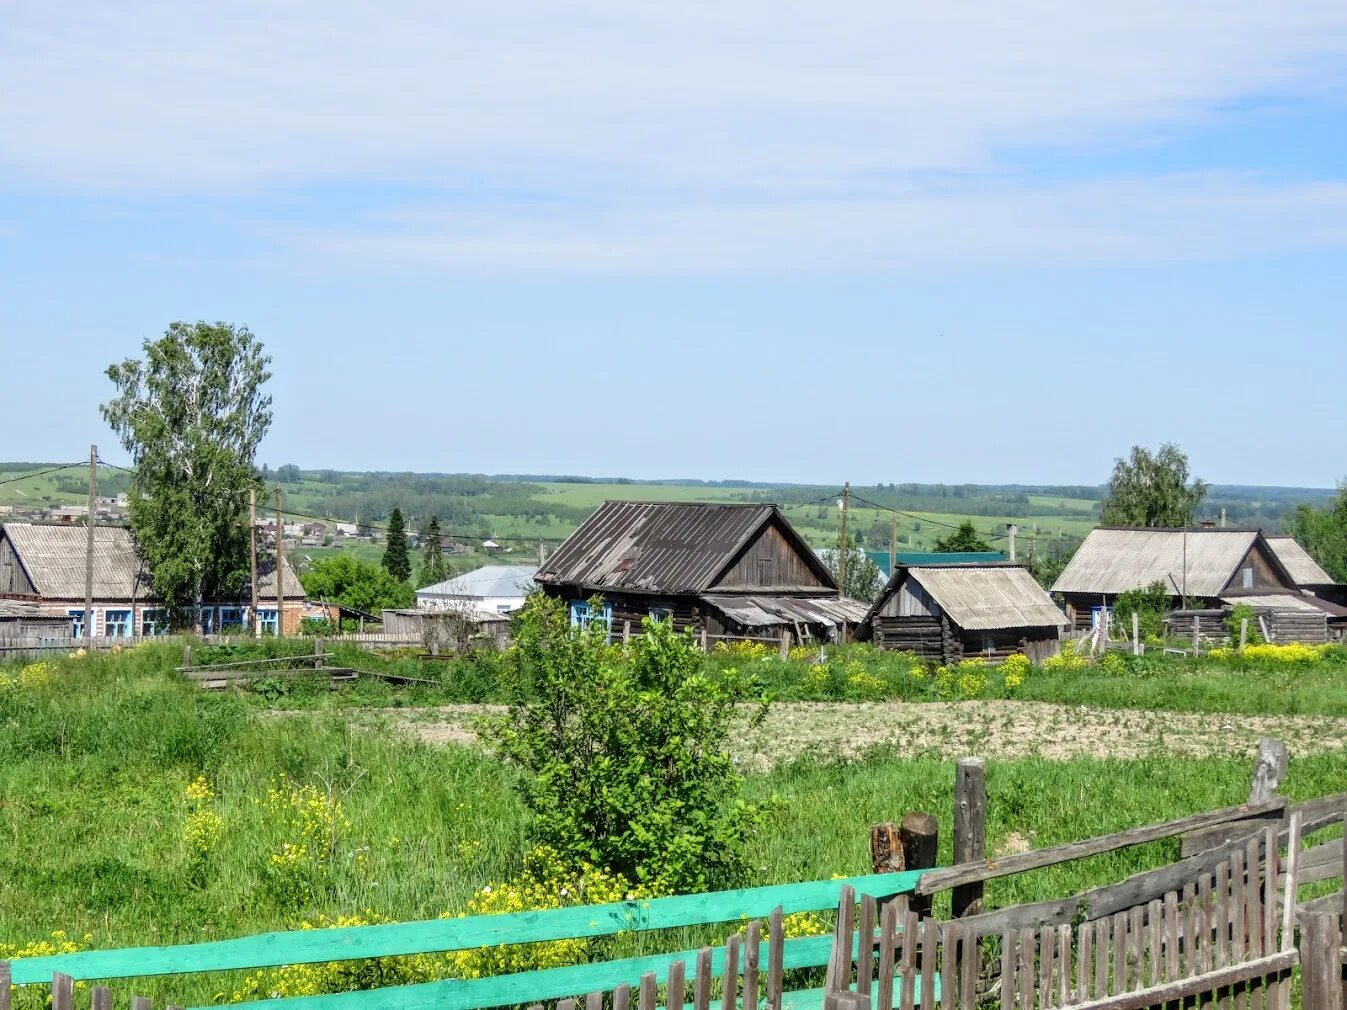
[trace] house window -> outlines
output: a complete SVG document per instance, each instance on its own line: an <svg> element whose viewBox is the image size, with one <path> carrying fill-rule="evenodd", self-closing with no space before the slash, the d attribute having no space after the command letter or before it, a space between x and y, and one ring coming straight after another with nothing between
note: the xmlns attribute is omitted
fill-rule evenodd
<svg viewBox="0 0 1347 1010"><path fill-rule="evenodd" d="M593 610L586 601L573 601L570 605L570 622L572 626L585 629L594 621L602 621L607 628L611 629L612 621L612 604L604 604L600 611Z"/></svg>
<svg viewBox="0 0 1347 1010"><path fill-rule="evenodd" d="M71 619L72 627L72 635L75 639L84 637L84 627L85 625L83 608L78 610L68 610L68 615Z"/></svg>
<svg viewBox="0 0 1347 1010"><path fill-rule="evenodd" d="M132 633L132 612L128 610L106 610L105 615L105 622L104 633L106 637L130 637Z"/></svg>
<svg viewBox="0 0 1347 1010"><path fill-rule="evenodd" d="M162 609L147 609L142 612L141 619L141 634L145 636L152 636L166 634L168 629L165 613Z"/></svg>
<svg viewBox="0 0 1347 1010"><path fill-rule="evenodd" d="M260 629L263 634L277 635L277 610L274 608L259 608L258 613L258 618Z"/></svg>
<svg viewBox="0 0 1347 1010"><path fill-rule="evenodd" d="M1111 617L1111 611L1109 607L1093 607L1091 610L1091 628L1097 628L1102 624L1108 622Z"/></svg>
<svg viewBox="0 0 1347 1010"><path fill-rule="evenodd" d="M651 607L649 610L649 615L654 621L672 622L673 613L670 608L662 607Z"/></svg>
<svg viewBox="0 0 1347 1010"><path fill-rule="evenodd" d="M215 629L215 608L214 607L202 608L199 612L199 626L202 634L212 634Z"/></svg>
<svg viewBox="0 0 1347 1010"><path fill-rule="evenodd" d="M496 604L496 612L500 614L504 614L508 613L514 608L509 604Z"/></svg>
<svg viewBox="0 0 1347 1010"><path fill-rule="evenodd" d="M995 649L994 637L989 631L982 634L982 652L990 655Z"/></svg>
<svg viewBox="0 0 1347 1010"><path fill-rule="evenodd" d="M228 632L234 630L242 630L244 609L240 607L221 607L220 612L220 621L219 626L221 632Z"/></svg>
<svg viewBox="0 0 1347 1010"><path fill-rule="evenodd" d="M1253 588L1254 584L1254 571L1253 567L1247 567L1242 570L1242 584L1243 588Z"/></svg>

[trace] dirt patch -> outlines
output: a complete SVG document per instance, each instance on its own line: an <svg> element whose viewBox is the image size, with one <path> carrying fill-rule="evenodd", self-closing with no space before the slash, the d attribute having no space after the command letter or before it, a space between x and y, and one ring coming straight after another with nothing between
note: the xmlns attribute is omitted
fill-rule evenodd
<svg viewBox="0 0 1347 1010"><path fill-rule="evenodd" d="M734 735L736 758L747 767L762 770L812 752L825 757L855 757L875 747L891 747L902 753L950 758L972 753L995 759L1035 756L1064 761L1079 757L1135 758L1155 754L1181 757L1248 756L1261 735L1278 736L1297 756L1347 748L1347 719L1321 716L1243 716L1104 709L1015 701L969 701L953 703L783 703L773 706L762 725L743 725ZM504 711L500 706L456 705L414 710L364 710L353 715L356 722L404 731L432 744L476 745L472 722L482 714Z"/></svg>

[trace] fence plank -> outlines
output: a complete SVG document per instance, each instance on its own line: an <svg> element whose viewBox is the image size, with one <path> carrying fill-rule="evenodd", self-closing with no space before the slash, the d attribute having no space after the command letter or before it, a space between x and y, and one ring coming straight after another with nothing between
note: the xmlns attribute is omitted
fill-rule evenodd
<svg viewBox="0 0 1347 1010"><path fill-rule="evenodd" d="M743 1006L748 1010L755 1010L759 1000L759 967L761 943L760 930L760 923L755 919L748 924L745 936L743 982ZM682 1007L681 997L676 1005L669 999L670 1006Z"/></svg>
<svg viewBox="0 0 1347 1010"><path fill-rule="evenodd" d="M893 1003L894 972L896 957L896 947L899 942L898 930L899 926L898 915L899 909L896 903L888 903L881 909L881 919L878 970L876 992L878 1010L891 1010Z"/></svg>
<svg viewBox="0 0 1347 1010"><path fill-rule="evenodd" d="M915 1004L918 936L918 916L909 909L903 917L901 955L899 963L900 980L899 989L899 1010L912 1010ZM880 1010L889 1010L886 1006Z"/></svg>
<svg viewBox="0 0 1347 1010"><path fill-rule="evenodd" d="M725 966L723 977L722 1010L736 1010L738 994L738 985L740 936L736 933L729 937L726 944Z"/></svg>
<svg viewBox="0 0 1347 1010"><path fill-rule="evenodd" d="M694 986L694 1010L709 1010L712 978L711 948L702 948L697 956Z"/></svg>
<svg viewBox="0 0 1347 1010"><path fill-rule="evenodd" d="M630 1010L631 1000L631 986L627 983L622 983L615 988L613 994L613 1010Z"/></svg>
<svg viewBox="0 0 1347 1010"><path fill-rule="evenodd" d="M960 937L959 961L961 965L960 1005L965 1010L976 1010L976 989L980 966L980 946L979 935L975 929L964 926L957 927Z"/></svg>
<svg viewBox="0 0 1347 1010"><path fill-rule="evenodd" d="M1015 960L1016 954L1015 935L1007 930L1001 937L1001 985L1000 1002L1001 1010L1015 1010Z"/></svg>
<svg viewBox="0 0 1347 1010"><path fill-rule="evenodd" d="M666 1003L668 1010L682 1010L685 1004L686 990L685 978L686 964L680 960L671 964L667 974ZM626 1002L620 1010L625 1010L630 1002L630 986L625 984L615 991L615 1010L619 1010L618 1005L618 995L624 994Z"/></svg>
<svg viewBox="0 0 1347 1010"><path fill-rule="evenodd" d="M1278 953L1256 960L1200 976L1183 978L1119 995L1093 999L1076 1005L1072 1010L1143 1010L1185 1000L1198 995L1212 993L1225 986L1236 984L1246 979L1288 972L1296 965L1298 954L1294 951Z"/></svg>
<svg viewBox="0 0 1347 1010"><path fill-rule="evenodd" d="M826 990L837 991L849 988L854 934L855 892L851 887L843 885L837 909L836 929L833 944L833 953L828 965L825 984Z"/></svg>
<svg viewBox="0 0 1347 1010"><path fill-rule="evenodd" d="M91 995L91 1006L92 1010L111 1010L112 1004L112 994L110 989L105 986L97 986L93 988Z"/></svg>
<svg viewBox="0 0 1347 1010"><path fill-rule="evenodd" d="M1038 935L1038 958L1039 962L1038 991L1042 1005L1046 1007L1052 1004L1053 993L1054 947L1052 926L1042 926Z"/></svg>
<svg viewBox="0 0 1347 1010"><path fill-rule="evenodd" d="M73 978L67 974L55 972L52 979L51 1010L73 1010Z"/></svg>
<svg viewBox="0 0 1347 1010"><path fill-rule="evenodd" d="M656 977L653 972L647 972L641 977L639 986L638 1003L640 1010L655 1010L657 998L657 986Z"/></svg>
<svg viewBox="0 0 1347 1010"><path fill-rule="evenodd" d="M1071 998L1071 969L1072 965L1071 950L1071 928L1067 926L1058 926L1057 931L1057 952L1056 959L1058 975L1058 1006L1068 1006Z"/></svg>
<svg viewBox="0 0 1347 1010"><path fill-rule="evenodd" d="M783 908L779 906L773 910L769 920L769 951L766 990L768 1010L781 1010L783 992L784 958L784 931Z"/></svg>
<svg viewBox="0 0 1347 1010"><path fill-rule="evenodd" d="M1087 999L1093 990L1093 929L1088 923L1080 923L1077 928L1077 952L1076 957L1077 1001Z"/></svg>
<svg viewBox="0 0 1347 1010"><path fill-rule="evenodd" d="M0 1010L11 1010L11 975L9 963L6 961L0 961Z"/></svg>
<svg viewBox="0 0 1347 1010"><path fill-rule="evenodd" d="M876 924L876 903L874 898L868 894L862 896L859 926L859 941L856 956L856 992L868 996L870 992L871 978L874 968L874 936Z"/></svg>

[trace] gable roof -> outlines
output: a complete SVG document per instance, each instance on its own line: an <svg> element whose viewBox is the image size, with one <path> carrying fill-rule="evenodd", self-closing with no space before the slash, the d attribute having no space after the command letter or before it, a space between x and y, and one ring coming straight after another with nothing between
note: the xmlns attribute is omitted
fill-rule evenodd
<svg viewBox="0 0 1347 1010"><path fill-rule="evenodd" d="M1236 569L1256 543L1268 544L1258 530L1226 528L1145 528L1101 527L1091 531L1052 587L1054 592L1116 594L1162 582L1172 590L1175 583L1184 587L1190 597L1219 597L1234 576ZM1268 553L1275 567L1281 568L1288 587L1294 583L1269 547Z"/></svg>
<svg viewBox="0 0 1347 1010"><path fill-rule="evenodd" d="M415 591L417 596L446 596L484 598L491 597L515 597L524 596L535 589L533 577L537 570L537 566L511 566L496 565L482 567Z"/></svg>
<svg viewBox="0 0 1347 1010"><path fill-rule="evenodd" d="M0 527L0 535L10 542L19 561L38 594L46 599L83 601L85 593L87 528L83 526L9 523ZM124 527L94 526L93 595L96 600L155 600L148 564L142 562L131 530ZM276 598L275 570L273 564L259 572L259 596ZM302 598L306 594L297 577L288 567L285 573L286 598Z"/></svg>
<svg viewBox="0 0 1347 1010"><path fill-rule="evenodd" d="M1068 624L1067 617L1025 568L1012 564L982 565L924 566L901 569L890 585L894 590L901 584L903 573L922 588L956 624L967 630L994 630L1024 627L1059 627ZM881 603L889 594L887 587Z"/></svg>
<svg viewBox="0 0 1347 1010"><path fill-rule="evenodd" d="M837 590L835 582L814 553L772 504L606 501L558 549L537 572L534 580L542 584L573 585L588 589L677 594L696 594L708 589L757 533L769 524L775 524L816 573L825 589Z"/></svg>
<svg viewBox="0 0 1347 1010"><path fill-rule="evenodd" d="M1266 538L1273 552L1294 580L1297 586L1320 586L1336 584L1334 580L1293 537L1286 535L1273 535Z"/></svg>

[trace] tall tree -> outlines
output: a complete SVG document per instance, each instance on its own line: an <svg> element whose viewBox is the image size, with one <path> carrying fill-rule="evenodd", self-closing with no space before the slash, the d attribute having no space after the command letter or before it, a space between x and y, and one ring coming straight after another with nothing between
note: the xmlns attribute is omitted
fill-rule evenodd
<svg viewBox="0 0 1347 1010"><path fill-rule="evenodd" d="M1289 524L1288 532L1314 557L1330 576L1340 582L1347 582L1347 479L1340 484L1336 500L1328 507L1322 510L1309 505L1299 505Z"/></svg>
<svg viewBox="0 0 1347 1010"><path fill-rule="evenodd" d="M822 560L833 578L840 582L843 593L847 597L865 602L872 602L883 584L883 573L862 548L858 547L849 534L845 550L845 577L839 581L839 550L834 549L822 553Z"/></svg>
<svg viewBox="0 0 1347 1010"><path fill-rule="evenodd" d="M443 541L441 529L437 515L432 515L423 535L423 550L422 567L419 580L423 587L437 583L447 578L447 567L443 558Z"/></svg>
<svg viewBox="0 0 1347 1010"><path fill-rule="evenodd" d="M318 559L300 577L309 598L342 604L375 615L385 608L405 608L414 605L415 597L409 586L378 565L342 553Z"/></svg>
<svg viewBox="0 0 1347 1010"><path fill-rule="evenodd" d="M987 552L993 549L989 543L978 533L971 520L964 520L956 530L942 538L938 538L935 544L935 551L942 553L973 552Z"/></svg>
<svg viewBox="0 0 1347 1010"><path fill-rule="evenodd" d="M1174 443L1164 443L1155 454L1143 446L1133 446L1128 459L1117 458L1108 486L1108 494L1100 511L1103 524L1153 527L1182 527L1192 525L1196 508L1205 496L1208 486L1199 479L1190 479L1188 457Z"/></svg>
<svg viewBox="0 0 1347 1010"><path fill-rule="evenodd" d="M410 579L411 567L404 519L400 508L394 507L390 516L386 546L382 559L382 565L394 578L401 582Z"/></svg>
<svg viewBox="0 0 1347 1010"><path fill-rule="evenodd" d="M188 608L210 598L236 598L248 579L247 490L257 484L255 453L271 422L271 397L263 393L270 359L249 329L226 323L173 322L161 338L143 342L144 357L110 365L106 372L117 392L100 410L130 456L137 471L129 507L131 523L155 588L177 624Z"/></svg>

